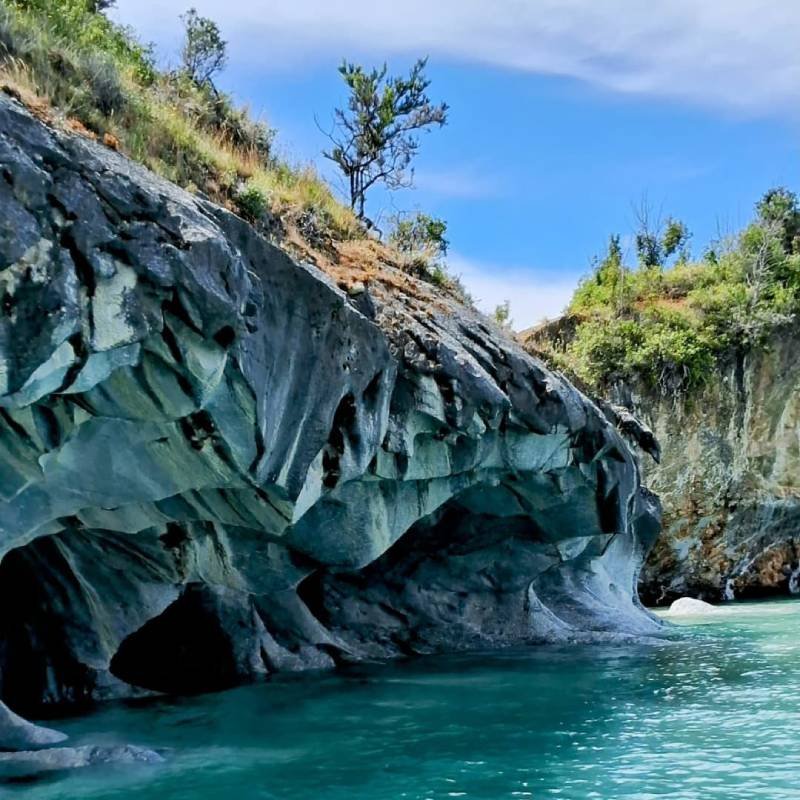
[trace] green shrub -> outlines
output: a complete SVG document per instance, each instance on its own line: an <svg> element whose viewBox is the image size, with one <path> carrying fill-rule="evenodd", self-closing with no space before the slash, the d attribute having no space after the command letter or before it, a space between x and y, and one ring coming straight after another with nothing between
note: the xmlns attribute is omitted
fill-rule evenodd
<svg viewBox="0 0 800 800"><path fill-rule="evenodd" d="M248 184L237 194L235 199L237 207L244 218L253 221L263 218L267 212L269 205L267 198L262 190L252 184Z"/></svg>
<svg viewBox="0 0 800 800"><path fill-rule="evenodd" d="M96 110L104 117L110 117L121 112L128 107L128 94L118 72L114 69L112 60L102 53L87 53L79 62L80 79L84 84L87 96L87 106Z"/></svg>
<svg viewBox="0 0 800 800"><path fill-rule="evenodd" d="M661 263L645 264L639 248L640 266L634 269L624 266L617 237L612 237L606 256L596 264L590 276L580 283L568 310L577 322L574 335L559 356L560 363L598 391L619 380L636 378L665 391L688 390L707 379L717 358L734 349L760 346L776 328L794 320L800 307L800 254L796 254L794 228L797 205L793 195L782 189L767 193L757 207L758 220L744 229L733 245L714 249L714 256L692 264L681 258L667 269ZM657 243L660 255L686 246L685 227L672 222Z"/></svg>
<svg viewBox="0 0 800 800"><path fill-rule="evenodd" d="M396 215L392 221L392 228L389 235L389 241L402 253L413 256L420 256L432 260L440 259L446 256L449 244L445 236L447 229L447 223L443 220L421 212L417 212L412 215Z"/></svg>
<svg viewBox="0 0 800 800"><path fill-rule="evenodd" d="M498 326L505 329L511 329L513 325L513 321L511 317L510 301L506 300L504 302L496 306L492 313L491 317Z"/></svg>
<svg viewBox="0 0 800 800"><path fill-rule="evenodd" d="M101 13L96 13L95 4L90 0L5 0L9 7L19 9L23 17L38 24L44 36L60 40L74 50L86 53L103 53L114 58L119 66L130 69L137 81L147 84L152 83L157 76L151 47L140 44L129 29L115 24Z"/></svg>
<svg viewBox="0 0 800 800"><path fill-rule="evenodd" d="M312 169L280 163L272 154L273 131L204 80L200 85L185 72L165 73L156 70L151 50L138 42L132 32L97 12L108 4L92 0L0 0L0 79L10 92L43 103L98 135L109 134L123 152L186 189L199 191L255 220L270 211L293 218L312 215L319 234L339 240L363 238L365 233L350 211L335 199L329 187ZM196 62L201 72L220 61Z"/></svg>

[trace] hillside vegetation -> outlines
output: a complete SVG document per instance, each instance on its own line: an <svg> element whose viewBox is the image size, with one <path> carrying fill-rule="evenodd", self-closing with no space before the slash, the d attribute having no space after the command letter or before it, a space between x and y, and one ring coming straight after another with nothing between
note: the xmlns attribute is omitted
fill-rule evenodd
<svg viewBox="0 0 800 800"><path fill-rule="evenodd" d="M685 248L686 231L680 228L680 249L669 236L677 230L673 222L660 238L640 233L637 237L638 266L625 265L618 237L612 237L607 253L576 291L563 321L524 334L526 342L560 368L598 392L616 382L633 379L666 393L686 391L704 382L718 358L737 349L761 346L772 331L795 320L800 300L800 214L796 196L782 188L769 191L758 205L756 219L737 235L710 247L701 260L691 260ZM676 253L674 263L666 264L667 256Z"/></svg>
<svg viewBox="0 0 800 800"><path fill-rule="evenodd" d="M466 303L470 300L458 281L445 270L441 259L430 259L426 251L405 252L391 242L379 242L347 205L341 203L312 166L295 166L280 159L274 152L274 131L208 82L199 83L183 70L159 70L151 47L143 45L132 30L114 23L101 10L111 4L102 0L0 0L0 90L16 97L47 122L99 140L190 191L200 193L235 212L297 256L312 261L333 273L340 283L368 282L380 269L393 268L431 284L434 290ZM395 288L413 290L413 283L384 276Z"/></svg>
<svg viewBox="0 0 800 800"><path fill-rule="evenodd" d="M329 189L310 168L292 168L272 155L273 131L208 86L197 86L180 73L159 72L151 50L138 42L132 32L115 24L102 14L92 11L92 0L4 0L0 5L0 79L7 91L16 92L26 102L61 113L75 130L82 128L179 185L204 194L255 221L267 209L288 216L316 215L318 224L340 239L364 236L353 215L334 198Z"/></svg>

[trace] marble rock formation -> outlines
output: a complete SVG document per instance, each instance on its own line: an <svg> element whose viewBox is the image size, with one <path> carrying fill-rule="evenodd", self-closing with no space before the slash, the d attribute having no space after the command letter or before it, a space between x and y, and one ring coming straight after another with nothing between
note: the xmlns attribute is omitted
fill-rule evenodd
<svg viewBox="0 0 800 800"><path fill-rule="evenodd" d="M163 762L163 757L154 751L130 745L97 746L92 744L76 747L55 747L43 750L16 752L0 752L0 782L26 782L69 770L112 764L116 765L155 764Z"/></svg>
<svg viewBox="0 0 800 800"><path fill-rule="evenodd" d="M668 613L672 615L695 615L713 613L717 611L717 607L704 601L695 598L687 597L683 597L674 601L669 608Z"/></svg>
<svg viewBox="0 0 800 800"><path fill-rule="evenodd" d="M378 283L347 293L313 265L297 263L230 212L182 191L92 141L52 130L5 97L0 102L0 561L0 697L17 711L142 693L213 690L279 670L327 667L352 660L603 635L648 633L659 625L639 604L635 589L639 568L660 527L658 501L642 486L631 449L592 402L472 312L445 298L381 293Z"/></svg>
<svg viewBox="0 0 800 800"><path fill-rule="evenodd" d="M720 355L701 387L671 391L669 386L654 388L635 378L613 383L604 390L609 399L597 402L624 435L653 457L641 459L645 481L658 495L663 507L663 530L643 567L639 586L640 598L649 605L666 605L686 595L712 601L800 595L800 371L796 368L800 347L800 324L794 320L775 328L763 342ZM520 338L532 350L564 352L575 334L578 319L568 314L523 333Z"/></svg>
<svg viewBox="0 0 800 800"><path fill-rule="evenodd" d="M646 478L664 503L664 529L642 572L640 592L645 602L665 604L686 594L713 602L800 594L800 373L797 369L797 355L800 350L800 330L794 322L775 331L762 346L721 359L703 387L677 399L631 385L617 387L615 396L649 423L663 449L661 464L644 462Z"/></svg>

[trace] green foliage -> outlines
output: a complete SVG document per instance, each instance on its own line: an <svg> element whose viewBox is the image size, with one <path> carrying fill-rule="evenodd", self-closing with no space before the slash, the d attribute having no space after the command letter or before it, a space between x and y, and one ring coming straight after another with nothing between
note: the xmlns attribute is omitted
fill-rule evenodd
<svg viewBox="0 0 800 800"><path fill-rule="evenodd" d="M142 48L133 46L125 50L127 39L116 29L103 48L95 48L92 44L110 24L104 17L88 14L81 2L63 0L64 19L56 13L61 3L42 4L44 11L32 10L23 11L21 5L0 5L0 66L13 73L25 73L25 77L35 75L39 85L44 87L50 100L61 109L93 128L100 127L101 120L123 114L130 109L131 101L118 61L120 52L126 52L125 64L129 73L149 72L149 64L145 61ZM90 24L77 26L75 34L66 39L70 21L90 17Z"/></svg>
<svg viewBox="0 0 800 800"><path fill-rule="evenodd" d="M610 319L594 318L583 324L571 348L570 354L581 377L593 385L606 385L635 374L643 378L649 385L672 391L699 383L714 361L706 332L694 326L690 317L667 309L655 309L645 318L614 317Z"/></svg>
<svg viewBox="0 0 800 800"><path fill-rule="evenodd" d="M432 259L438 259L446 256L449 243L445 236L447 229L447 223L443 220L420 212L410 216L398 216L393 221L393 226L388 239L402 254L423 256Z"/></svg>
<svg viewBox="0 0 800 800"><path fill-rule="evenodd" d="M596 308L605 306L616 310L620 310L625 301L625 296L627 287L626 270L623 264L619 235L611 235L606 256L600 261L596 263L591 277L580 284L572 300L571 307L574 313L589 312Z"/></svg>
<svg viewBox="0 0 800 800"><path fill-rule="evenodd" d="M510 302L507 300L496 306L491 316L494 322L500 327L506 329L511 329L513 324L510 309Z"/></svg>
<svg viewBox="0 0 800 800"><path fill-rule="evenodd" d="M456 297L466 305L471 305L473 301L460 279L449 271L445 259L449 245L446 235L447 223L443 220L421 212L417 212L412 215L398 215L394 217L388 239L393 248L404 257L403 269L411 274L426 281Z"/></svg>
<svg viewBox="0 0 800 800"><path fill-rule="evenodd" d="M663 255L663 259L662 263L675 254L679 254L681 260L688 260L688 251L686 250L691 234L685 224L681 221L670 218L667 222L664 232L661 239L661 250Z"/></svg>
<svg viewBox="0 0 800 800"><path fill-rule="evenodd" d="M36 21L39 27L38 34L41 39L59 39L64 48L85 54L102 55L112 58L116 65L131 71L137 80L147 84L155 80L156 72L151 48L138 42L130 29L115 24L98 11L108 8L110 4L97 3L92 0L6 0L8 9L17 9L22 13L17 17L18 21Z"/></svg>
<svg viewBox="0 0 800 800"><path fill-rule="evenodd" d="M193 7L180 17L184 25L184 40L181 52L182 69L192 82L199 86L213 85L213 77L224 68L227 61L227 44L222 38L218 25L209 18L200 16Z"/></svg>
<svg viewBox="0 0 800 800"><path fill-rule="evenodd" d="M165 73L156 70L151 49L138 42L132 32L97 12L109 5L95 0L0 0L0 82L6 90L40 106L49 105L58 115L80 123L92 133L105 136L122 151L167 178L193 191L200 190L211 198L254 218L264 215L254 186L269 205L269 210L293 218L312 212L326 233L337 240L363 238L365 232L348 209L336 201L329 188L314 171L279 162L272 154L274 131L251 116L207 81L199 85L187 72Z"/></svg>
<svg viewBox="0 0 800 800"><path fill-rule="evenodd" d="M779 228L783 247L788 252L800 252L800 210L797 195L783 187L777 187L766 192L757 205L757 210L760 221L768 225L773 225Z"/></svg>
<svg viewBox="0 0 800 800"><path fill-rule="evenodd" d="M268 210L269 206L267 198L262 190L257 186L249 182L236 196L235 200L238 209L244 218L252 221L256 221L264 217Z"/></svg>
<svg viewBox="0 0 800 800"><path fill-rule="evenodd" d="M684 225L669 220L663 235L656 240L658 258L643 258L640 247L638 269L624 267L618 237L612 237L607 253L576 291L568 311L577 321L575 333L559 358L579 377L599 391L618 380L637 378L665 392L689 390L705 381L717 358L735 348L759 347L773 330L795 318L800 307L800 256L796 251L797 202L793 195L782 189L767 193L757 207L758 219L742 231L732 247L709 250L704 259L693 264L681 257L672 267L664 268L664 259L685 247L687 236Z"/></svg>
<svg viewBox="0 0 800 800"><path fill-rule="evenodd" d="M335 109L335 128L329 135L333 147L323 155L336 163L348 182L350 204L359 219L365 220L366 193L377 183L382 183L390 189L411 186L413 174L409 167L421 144L416 134L435 125L442 126L446 123L448 108L446 104L434 105L426 94L430 82L425 75L426 59L420 59L412 68L408 77L387 77L387 66L369 71L358 65L345 62L338 69L349 91L347 109Z"/></svg>
<svg viewBox="0 0 800 800"><path fill-rule="evenodd" d="M685 224L672 218L668 219L663 230L652 231L649 227L645 216L642 220L635 237L636 248L640 266L648 268L653 267L664 267L672 256L677 254L680 261L689 260L688 245L691 234Z"/></svg>

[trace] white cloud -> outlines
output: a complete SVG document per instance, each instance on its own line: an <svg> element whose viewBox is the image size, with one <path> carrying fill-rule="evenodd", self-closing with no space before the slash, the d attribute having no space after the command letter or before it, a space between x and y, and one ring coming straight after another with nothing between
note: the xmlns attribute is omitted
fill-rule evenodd
<svg viewBox="0 0 800 800"><path fill-rule="evenodd" d="M392 0L131 0L118 0L117 17L136 26L147 38L163 39L165 29L174 29L176 17L190 4L219 21L238 58L266 70L288 65L294 69L310 61L346 55L385 56L422 53L514 69L576 78L615 91L664 97L752 113L794 111L800 101L800 3L795 0L494 0L406 0L400 5Z"/></svg>
<svg viewBox="0 0 800 800"><path fill-rule="evenodd" d="M466 167L456 167L445 169L424 169L416 171L414 177L414 184L416 188L439 196L460 199L482 199L495 198L502 195L503 191L502 182L496 178L492 170L485 168L480 170Z"/></svg>
<svg viewBox="0 0 800 800"><path fill-rule="evenodd" d="M500 304L509 301L514 330L523 330L547 318L552 318L562 313L571 298L577 283L577 278L553 278L537 275L529 269L500 267L490 264L475 262L455 254L448 257L448 268L454 274L459 276L481 311L489 314Z"/></svg>

